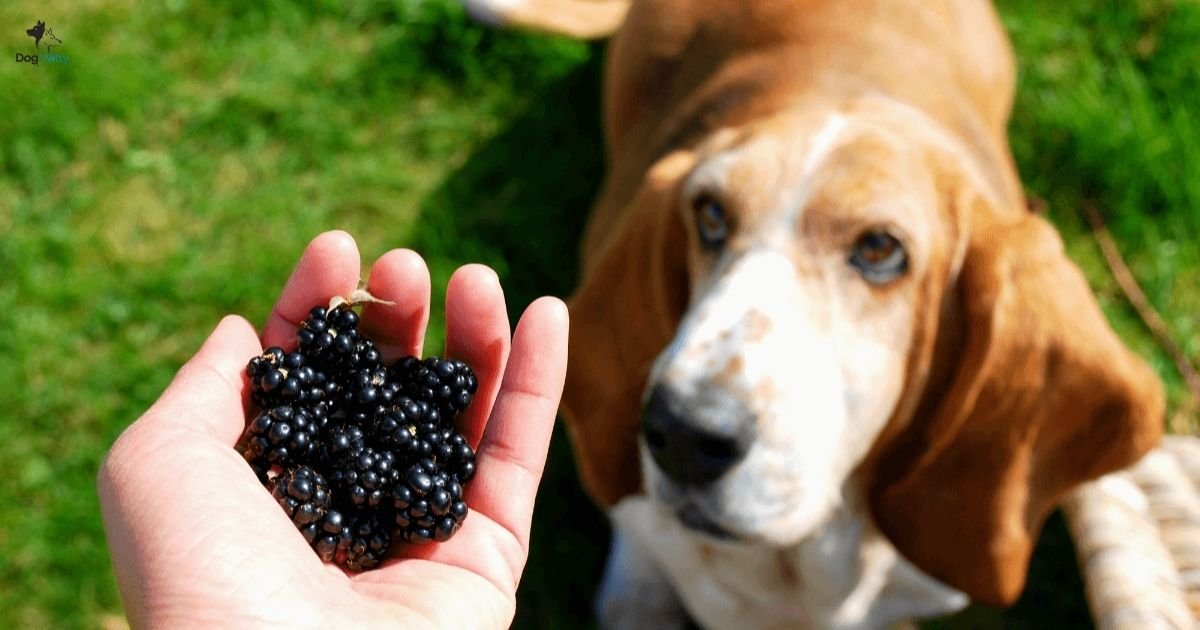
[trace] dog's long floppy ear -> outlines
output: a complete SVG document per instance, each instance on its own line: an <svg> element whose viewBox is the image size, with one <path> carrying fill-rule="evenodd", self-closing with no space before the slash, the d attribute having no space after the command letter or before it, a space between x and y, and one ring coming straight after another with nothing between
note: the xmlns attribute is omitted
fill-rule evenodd
<svg viewBox="0 0 1200 630"><path fill-rule="evenodd" d="M909 426L882 455L870 489L872 511L881 528L901 552L923 570L982 603L1010 605L1023 590L1030 554L1044 521L1070 487L1132 463L1156 443L1161 434L1164 401L1161 383L1151 369L1121 343L1106 321L1081 272L1066 258L1060 238L1049 223L1031 213L1002 220L991 206L976 198L970 209L970 235L956 285L946 291L944 312L953 314L938 333L950 335L959 351L938 352L942 384L927 392Z"/></svg>
<svg viewBox="0 0 1200 630"><path fill-rule="evenodd" d="M679 181L693 162L691 153L677 152L662 159L651 169L630 202L610 211L598 206L585 246L586 258L581 284L568 301L571 320L568 372L561 406L571 435L583 485L596 502L606 507L639 490L641 481L637 444L641 399L653 360L671 339L686 306L688 290L686 266L687 239L677 207Z"/></svg>

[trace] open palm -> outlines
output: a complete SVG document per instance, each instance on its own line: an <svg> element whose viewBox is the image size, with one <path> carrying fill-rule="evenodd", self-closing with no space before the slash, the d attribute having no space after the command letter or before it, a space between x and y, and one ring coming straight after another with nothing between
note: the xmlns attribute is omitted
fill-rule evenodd
<svg viewBox="0 0 1200 630"><path fill-rule="evenodd" d="M286 345L311 307L355 289L361 262L354 240L343 232L328 232L316 238L305 251L260 337L246 320L232 315L222 321L157 402L118 439L100 468L99 489L106 530L127 614L134 626L308 626L508 627L514 615L516 588L527 557L531 514L565 374L568 318L562 302L552 298L537 299L524 313L511 340L502 291L494 271L479 265L461 267L448 282L446 302L447 356L465 360L476 372L480 388L459 429L477 449L477 475L465 490L471 513L452 540L438 545L395 545L392 558L374 570L355 575L321 562L233 447L244 428L248 388L243 366L265 346ZM367 305L360 324L390 360L405 355L420 355L429 313L430 277L422 259L410 250L395 250L380 258L372 268L367 289L395 306Z"/></svg>

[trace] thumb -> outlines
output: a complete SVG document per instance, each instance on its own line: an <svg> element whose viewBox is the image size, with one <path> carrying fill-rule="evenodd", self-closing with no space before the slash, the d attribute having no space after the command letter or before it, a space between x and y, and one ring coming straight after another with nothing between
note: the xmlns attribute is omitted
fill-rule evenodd
<svg viewBox="0 0 1200 630"><path fill-rule="evenodd" d="M230 315L222 319L199 350L178 372L164 393L145 415L157 423L198 430L229 444L236 442L245 425L245 396L248 386L244 368L249 359L263 351L253 326L242 317Z"/></svg>

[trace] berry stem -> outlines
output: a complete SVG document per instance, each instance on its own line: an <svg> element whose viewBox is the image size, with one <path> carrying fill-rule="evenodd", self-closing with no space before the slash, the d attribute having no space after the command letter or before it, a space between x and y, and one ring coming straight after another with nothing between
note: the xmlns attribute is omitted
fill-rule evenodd
<svg viewBox="0 0 1200 630"><path fill-rule="evenodd" d="M363 288L357 288L347 296L334 296L330 301L328 307L330 311L343 304L347 304L351 306L355 306L363 304L379 304L389 306L395 306L395 302L381 299L376 297Z"/></svg>

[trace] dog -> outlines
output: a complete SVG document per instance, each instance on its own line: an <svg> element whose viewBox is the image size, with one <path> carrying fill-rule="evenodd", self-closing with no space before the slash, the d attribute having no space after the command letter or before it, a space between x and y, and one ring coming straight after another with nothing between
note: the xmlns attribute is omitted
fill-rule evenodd
<svg viewBox="0 0 1200 630"><path fill-rule="evenodd" d="M62 44L62 40L60 39L54 34L53 29L46 29L45 33L47 46L47 52L51 52L53 47Z"/></svg>
<svg viewBox="0 0 1200 630"><path fill-rule="evenodd" d="M26 29L27 35L35 39L35 48L40 48L40 44L44 36L47 37L47 51L50 51L54 45L59 45L63 42L54 34L53 29L48 29L44 21L36 21L34 28Z"/></svg>
<svg viewBox="0 0 1200 630"><path fill-rule="evenodd" d="M40 42L46 30L45 22L40 20L35 23L35 26L26 30L27 35L35 39L35 47L40 47Z"/></svg>
<svg viewBox="0 0 1200 630"><path fill-rule="evenodd" d="M469 0L470 13L492 23L598 37L610 34L603 85L607 175L583 235L580 283L569 299L572 327L563 408L583 484L610 516L615 531L596 610L602 627L615 628L744 627L873 628L962 609L970 600L1005 606L1020 596L1037 533L1062 496L1077 484L1128 465L1158 442L1165 395L1154 372L1118 340L1050 223L1028 211L1005 133L1016 81L1012 49L992 6L984 0L824 0L743 2L736 0Z"/></svg>

